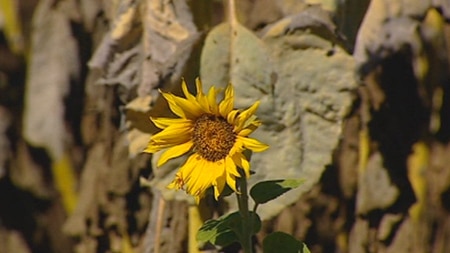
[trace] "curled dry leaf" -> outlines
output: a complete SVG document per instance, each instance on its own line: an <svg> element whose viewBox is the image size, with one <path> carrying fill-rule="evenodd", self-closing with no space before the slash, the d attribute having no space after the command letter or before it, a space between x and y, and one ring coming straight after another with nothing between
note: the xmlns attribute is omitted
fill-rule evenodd
<svg viewBox="0 0 450 253"><path fill-rule="evenodd" d="M112 28L103 38L89 64L91 68L103 70L104 75L97 83L107 85L120 85L125 88L121 97L126 106L123 115L129 143L129 153L131 157L141 153L147 144L150 133L156 130L149 128L149 114L151 107L158 95L155 90L166 82L174 81L179 82L183 68L189 56L193 45L198 38L198 34L188 7L185 1L122 1L117 12L111 15Z"/></svg>
<svg viewBox="0 0 450 253"><path fill-rule="evenodd" d="M122 85L129 91L136 89L138 96L148 95L154 89L169 79L174 80L180 80L182 68L189 56L193 43L198 39L198 34L187 5L185 1L143 1L139 2L131 1L120 2L118 11L112 14L112 28L103 38L94 55L90 61L89 66L104 71L104 76L99 82L100 84L117 85Z"/></svg>

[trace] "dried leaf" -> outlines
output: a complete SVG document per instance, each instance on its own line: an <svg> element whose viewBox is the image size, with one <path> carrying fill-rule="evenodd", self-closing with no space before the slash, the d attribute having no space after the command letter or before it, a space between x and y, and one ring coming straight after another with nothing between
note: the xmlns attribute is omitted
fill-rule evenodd
<svg viewBox="0 0 450 253"><path fill-rule="evenodd" d="M330 34L336 35L336 26L333 22L330 13L325 11L318 6L311 6L296 14L291 15L281 20L274 25L269 26L264 29L262 33L264 37L273 37L294 32L295 30L308 29L313 28L318 30L311 31L319 35L324 34L323 31ZM336 36L332 37L328 35L328 39L335 39ZM318 32L322 30L322 33Z"/></svg>
<svg viewBox="0 0 450 253"><path fill-rule="evenodd" d="M53 1L40 1L35 13L33 21L33 31L30 64L27 81L26 98L24 117L24 128L23 133L27 141L33 145L46 148L53 158L58 159L63 153L64 143L66 136L64 117L65 110L63 101L64 96L68 95L69 89L70 81L78 76L79 70L79 63L77 47L73 37L69 18L57 9L53 9Z"/></svg>
<svg viewBox="0 0 450 253"><path fill-rule="evenodd" d="M119 7L119 11L112 16L113 27L104 37L89 64L90 68L96 68L104 71L105 75L99 82L100 84L117 85L123 85L129 94L136 87L138 96L149 95L155 87L168 80L180 80L181 72L190 54L192 47L198 36L191 14L185 1L151 1L133 2L123 1Z"/></svg>
<svg viewBox="0 0 450 253"><path fill-rule="evenodd" d="M358 33L355 46L354 54L357 64L361 67L370 67L373 62L409 45L413 54L420 55L423 46L420 31L418 27L421 21L418 17L424 17L429 9L433 7L430 1L412 0L414 1L386 1L379 0L371 2ZM450 12L450 4L446 1L437 1L433 5L439 7L443 10L444 16Z"/></svg>
<svg viewBox="0 0 450 253"><path fill-rule="evenodd" d="M198 36L190 11L185 1L144 1L138 2L123 1L120 5L119 11L112 15L113 28L106 34L90 62L89 66L103 71L104 75L98 82L99 84L112 85L120 85L125 88L121 97L123 102L127 103L131 99L135 99L126 106L124 122L126 122L127 136L129 143L129 155L133 157L141 152L148 143L150 133L155 131L149 123L150 104L159 95L155 94L155 89L170 80L180 80L182 71L191 51L192 47ZM148 100L146 104L137 106L130 104L143 99Z"/></svg>
<svg viewBox="0 0 450 253"><path fill-rule="evenodd" d="M241 100L236 101L239 106L248 106L255 100L273 92L274 67L269 56L268 50L261 40L236 21L233 25L226 23L221 24L215 27L207 36L201 57L201 78L207 90L208 86L224 87L230 82L234 85L237 93L241 95Z"/></svg>
<svg viewBox="0 0 450 253"><path fill-rule="evenodd" d="M306 192L319 180L326 165L331 163L333 150L337 147L342 127L341 122L347 114L352 103L352 91L357 85L353 75L354 63L352 57L339 46L333 46L333 42L306 31L294 31L288 34L282 33L275 37L265 37L263 41L237 23L231 31L228 24L222 24L211 31L206 40L202 54L201 67L201 76L206 89L211 85L225 85L230 81L236 86L236 107L248 106L257 99L261 100L261 105L257 113L263 124L254 134L255 137L270 145L270 149L261 154L254 154L251 159L252 167L256 174L251 177L250 186L259 181L280 178L305 178L305 184L273 201L268 205L262 205L259 210L262 219L266 219L277 214L281 210L298 199L302 193ZM293 19L280 21L272 26L296 27L296 23L290 23ZM231 209L236 208L234 198L228 202Z"/></svg>
<svg viewBox="0 0 450 253"><path fill-rule="evenodd" d="M394 204L400 194L399 190L391 181L388 172L382 165L383 161L381 155L378 153L372 156L368 163L366 170L360 173L359 176L358 183L359 189L357 193L357 197L356 212L359 214L366 214L373 210L379 209L383 210Z"/></svg>
<svg viewBox="0 0 450 253"><path fill-rule="evenodd" d="M147 1L146 7L142 14L143 25L142 48L141 53L144 57L141 68L141 77L137 95L149 94L151 90L159 85L163 81L169 79L178 81L181 76L181 72L190 54L193 45L198 37L197 30L193 22L191 13L188 6L185 1L173 1L166 0L162 1Z"/></svg>

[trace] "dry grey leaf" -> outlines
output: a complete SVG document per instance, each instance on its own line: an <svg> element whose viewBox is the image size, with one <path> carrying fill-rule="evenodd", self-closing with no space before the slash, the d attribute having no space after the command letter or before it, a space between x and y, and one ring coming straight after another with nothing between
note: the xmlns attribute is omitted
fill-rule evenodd
<svg viewBox="0 0 450 253"><path fill-rule="evenodd" d="M273 91L273 86L275 70L267 49L261 40L256 37L253 33L238 23L231 26L226 22L217 26L209 33L202 51L200 75L203 83L206 85L205 89L213 85L217 87L224 87L230 82L235 86L236 92L242 96L241 100L237 102L237 106L247 106L253 101L261 96L255 98L255 94L271 94ZM248 86L240 85L247 82Z"/></svg>
<svg viewBox="0 0 450 253"><path fill-rule="evenodd" d="M141 71L141 77L137 95L141 95L149 94L151 90L158 86L164 81L168 79L175 81L180 80L182 70L190 54L192 47L198 36L197 30L193 22L192 15L186 2L184 1L173 1L166 0L162 1L147 1L146 7L142 13L143 26L142 47L141 53L144 57L142 62Z"/></svg>
<svg viewBox="0 0 450 253"><path fill-rule="evenodd" d="M190 54L193 45L198 38L198 34L188 7L185 1L167 1L120 2L120 11L112 15L112 28L104 37L89 64L90 68L102 69L106 75L99 81L100 84L117 85L123 85L129 92L136 88L138 96L150 95L151 91L168 80L179 80L184 66Z"/></svg>
<svg viewBox="0 0 450 253"><path fill-rule="evenodd" d="M366 214L373 210L380 209L384 210L395 203L400 194L400 190L391 182L388 172L383 166L383 159L379 153L378 153L371 156L365 171L359 174L358 184L359 188L356 199L356 212L362 215Z"/></svg>
<svg viewBox="0 0 450 253"><path fill-rule="evenodd" d="M49 0L40 1L34 15L33 24L33 31L31 51L30 66L27 79L26 99L24 117L24 128L23 133L27 141L33 145L43 147L47 149L53 158L59 158L63 152L66 135L64 116L65 109L63 101L64 96L68 95L69 89L70 81L77 78L79 73L79 63L77 46L73 37L69 18L62 12L53 8L53 1Z"/></svg>
<svg viewBox="0 0 450 253"><path fill-rule="evenodd" d="M193 45L199 37L186 1L166 1L145 1L137 2L124 1L120 2L120 11L113 13L112 18L113 27L104 37L90 62L89 66L103 71L104 75L98 82L99 84L112 85L120 85L125 88L121 97L125 104L126 102L124 119L129 145L129 153L132 158L142 151L148 143L151 130L142 126L149 125L150 103L157 98L156 89L168 81L180 80L182 71L189 56ZM134 97L137 93L138 98L130 102Z"/></svg>
<svg viewBox="0 0 450 253"><path fill-rule="evenodd" d="M318 35L323 35L330 34L325 38L330 39L336 39L336 26L332 20L331 14L315 4L306 8L302 11L298 13L290 15L284 18L275 24L268 26L262 31L263 37L269 37L282 36L280 35L291 33L297 30L308 29L316 29L311 31Z"/></svg>
<svg viewBox="0 0 450 253"><path fill-rule="evenodd" d="M252 165L256 173L252 183L262 180L282 178L306 178L306 183L297 189L281 197L269 205L261 205L261 216L267 218L275 215L286 206L295 202L301 195L317 183L326 167L332 162L332 153L338 144L342 128L342 121L346 116L353 102L353 90L358 86L354 77L354 60L345 50L337 46L333 47L331 42L315 35L302 33L264 40L272 53L272 58L277 70L277 81L274 85L274 93L267 96L272 96L273 104L269 105L262 105L257 116L263 120L263 126L260 130L255 132L255 137L260 139L271 145L270 149L262 154L255 154L252 158Z"/></svg>
<svg viewBox="0 0 450 253"><path fill-rule="evenodd" d="M420 33L417 27L421 21L421 17L425 16L428 10L434 6L441 9L444 15L449 15L450 5L448 1L424 1L420 0L404 1L396 1L376 0L371 2L357 35L354 54L357 64L361 67L365 67L362 65L372 65L374 60L379 59L408 45L412 47L412 53L418 55L422 45L420 37Z"/></svg>

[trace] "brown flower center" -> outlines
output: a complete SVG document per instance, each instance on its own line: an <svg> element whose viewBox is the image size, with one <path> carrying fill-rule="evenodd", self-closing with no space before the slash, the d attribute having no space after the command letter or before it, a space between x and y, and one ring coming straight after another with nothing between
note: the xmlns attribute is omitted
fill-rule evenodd
<svg viewBox="0 0 450 253"><path fill-rule="evenodd" d="M209 114L204 114L195 121L192 139L194 143L194 150L206 160L214 162L222 159L226 157L236 141L236 135L233 131L233 126L230 124L222 117Z"/></svg>

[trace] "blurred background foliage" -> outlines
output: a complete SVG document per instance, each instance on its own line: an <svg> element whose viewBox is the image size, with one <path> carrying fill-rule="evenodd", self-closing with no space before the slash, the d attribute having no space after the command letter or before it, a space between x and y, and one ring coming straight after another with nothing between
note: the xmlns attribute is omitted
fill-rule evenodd
<svg viewBox="0 0 450 253"><path fill-rule="evenodd" d="M450 71L449 67L450 37L450 3L446 0L281 0L238 0L235 9L229 7L229 1L207 0L115 0L111 1L63 0L0 0L0 252L125 252L216 252L207 245L199 249L195 243L195 231L204 219L234 209L234 198L217 202L207 199L197 208L183 192L166 191L165 187L183 159L177 159L157 170L152 156L142 153L150 136L158 130L149 121L148 116L170 115L166 103L159 98L158 88L180 94L181 76L192 86L196 77L200 76L206 86L224 87L230 81L236 88L236 106L244 107L256 100L262 101L257 115L265 124L254 135L272 146L266 154L252 156L252 167L255 173L250 184L263 179L306 178L303 186L261 209L264 228L255 239L257 250L264 235L273 231L283 231L305 241L312 252L450 252ZM238 252L237 246L232 245L221 252Z"/></svg>

